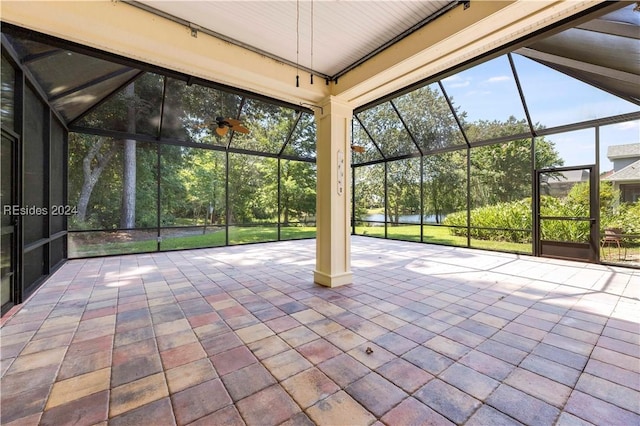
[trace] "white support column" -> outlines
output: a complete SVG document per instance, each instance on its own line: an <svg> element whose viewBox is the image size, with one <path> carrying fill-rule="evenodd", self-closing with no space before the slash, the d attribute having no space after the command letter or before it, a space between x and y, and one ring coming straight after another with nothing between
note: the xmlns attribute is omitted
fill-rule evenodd
<svg viewBox="0 0 640 426"><path fill-rule="evenodd" d="M321 105L323 109L316 111L317 135L317 198L316 219L317 229L316 252L316 268L314 272L314 282L331 288L352 283L353 279L350 264L350 186L351 172L350 165L351 153L350 149L352 108L339 98L331 96Z"/></svg>

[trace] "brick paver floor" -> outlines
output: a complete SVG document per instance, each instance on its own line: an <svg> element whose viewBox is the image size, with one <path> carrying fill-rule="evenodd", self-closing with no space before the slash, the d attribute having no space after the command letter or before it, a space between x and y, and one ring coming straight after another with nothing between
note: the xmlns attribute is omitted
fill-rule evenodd
<svg viewBox="0 0 640 426"><path fill-rule="evenodd" d="M316 241L310 240L68 261L28 301L4 321L1 331L1 421L3 425L111 424L116 425L236 425L370 425L456 424L473 425L523 424L534 425L640 425L640 270L553 260L475 250L352 237L353 284L329 290L312 282Z"/></svg>

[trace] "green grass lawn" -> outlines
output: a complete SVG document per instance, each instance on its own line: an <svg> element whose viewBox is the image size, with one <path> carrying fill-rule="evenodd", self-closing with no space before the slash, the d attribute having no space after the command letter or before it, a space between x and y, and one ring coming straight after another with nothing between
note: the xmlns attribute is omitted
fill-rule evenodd
<svg viewBox="0 0 640 426"><path fill-rule="evenodd" d="M152 252L157 250L157 240L149 233L150 238L145 240L121 242L104 242L98 238L88 239L82 233L69 233L69 258L90 257L107 255ZM224 228L217 231L204 234L174 237L164 237L161 243L161 250L172 250L224 246L226 241ZM277 241L277 226L255 226L253 227L229 227L229 241L231 245L271 241ZM430 243L466 247L467 237L451 235L448 227L424 225L424 243ZM601 250L601 259L608 262L625 264L629 263L640 264L640 245L634 244L618 252L616 248L607 247ZM506 242L471 239L471 246L480 249L531 254L531 245ZM388 226L388 237L393 239L420 242L420 225L415 225ZM316 236L316 227L281 227L281 240L312 238ZM384 238L384 226L357 226L355 234Z"/></svg>
<svg viewBox="0 0 640 426"><path fill-rule="evenodd" d="M157 242L155 238L138 241L114 242L105 242L96 238L95 242L75 237L81 235L71 233L70 240L69 257L87 257L120 254L151 252L157 250ZM174 237L163 237L160 246L160 250L171 250L223 246L227 243L224 228L215 232L204 234ZM272 241L277 241L277 226L256 226L254 227L229 227L229 241L230 245ZM316 235L316 227L281 227L281 240L312 238Z"/></svg>
<svg viewBox="0 0 640 426"><path fill-rule="evenodd" d="M447 226L432 226L426 225L424 228L424 233L423 242L428 243L467 247L467 238L463 236L452 236ZM471 239L471 246L475 248L480 248L489 250L524 253L530 254L532 250L531 244L527 244L485 240ZM402 225L398 226L388 226L387 235L390 238L409 241L420 241L420 225ZM384 226L360 226L356 228L356 234L361 235L380 237L384 238Z"/></svg>

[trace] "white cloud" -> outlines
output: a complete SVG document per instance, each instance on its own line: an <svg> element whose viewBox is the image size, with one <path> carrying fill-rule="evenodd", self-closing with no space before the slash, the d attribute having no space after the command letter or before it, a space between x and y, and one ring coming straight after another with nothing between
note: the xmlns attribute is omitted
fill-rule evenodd
<svg viewBox="0 0 640 426"><path fill-rule="evenodd" d="M640 120L635 120L637 121L630 121L616 124L615 127L619 130L629 130L637 128L640 128Z"/></svg>
<svg viewBox="0 0 640 426"><path fill-rule="evenodd" d="M445 85L445 87L453 88L468 87L471 83L471 79L469 78L464 78L464 79L459 75L453 75L442 80Z"/></svg>
<svg viewBox="0 0 640 426"><path fill-rule="evenodd" d="M491 77L487 80L485 81L488 83L494 83L511 80L511 77L506 75L502 75L504 76L499 76Z"/></svg>
<svg viewBox="0 0 640 426"><path fill-rule="evenodd" d="M470 85L470 81L462 81L458 83L451 83L450 82L449 87L454 88L467 87Z"/></svg>

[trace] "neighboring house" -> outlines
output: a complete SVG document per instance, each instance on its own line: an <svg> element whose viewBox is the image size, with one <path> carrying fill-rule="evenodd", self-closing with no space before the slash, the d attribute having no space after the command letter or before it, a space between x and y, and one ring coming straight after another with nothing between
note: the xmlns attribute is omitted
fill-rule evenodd
<svg viewBox="0 0 640 426"><path fill-rule="evenodd" d="M572 187L579 183L588 181L589 177L589 172L585 169L583 170L574 170L559 172L557 172L548 176L546 181L542 182L541 189L542 195L550 195L559 198L564 197L568 194Z"/></svg>
<svg viewBox="0 0 640 426"><path fill-rule="evenodd" d="M640 201L640 142L635 144L615 145L608 147L607 156L613 164L613 171L602 179L612 182L614 189L620 190L621 196L621 202L633 202Z"/></svg>

